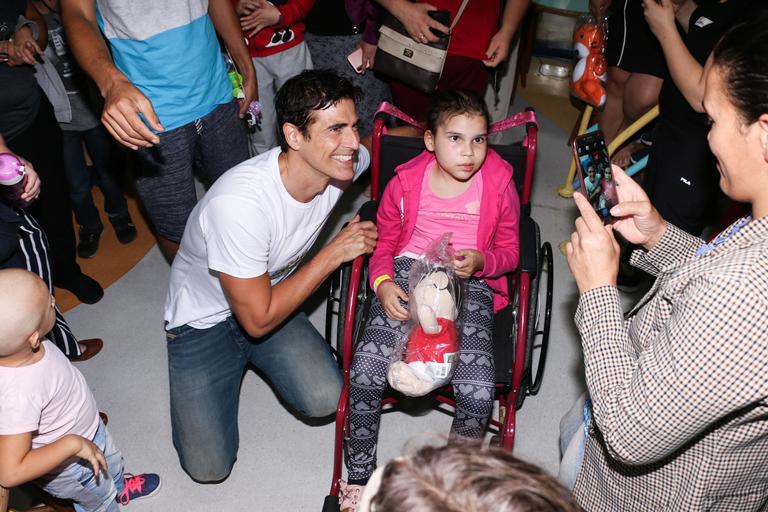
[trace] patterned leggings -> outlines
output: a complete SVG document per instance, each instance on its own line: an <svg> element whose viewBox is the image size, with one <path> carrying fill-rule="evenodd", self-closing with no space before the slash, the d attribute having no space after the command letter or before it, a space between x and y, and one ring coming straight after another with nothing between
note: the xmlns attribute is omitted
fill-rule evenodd
<svg viewBox="0 0 768 512"><path fill-rule="evenodd" d="M376 453L381 411L381 399L387 385L386 378L390 355L399 336L405 332L408 323L389 319L386 315L380 302L374 298L362 338L357 346L353 357L350 374L350 437L347 447L348 480L366 481L376 467ZM452 380L457 408L451 429L452 435L469 439L478 439L482 437L492 410L495 381L492 353L493 313L493 293L483 281L472 278L465 285L458 325L461 326L459 359ZM413 259L402 257L394 261L394 282L408 293L408 275Z"/></svg>

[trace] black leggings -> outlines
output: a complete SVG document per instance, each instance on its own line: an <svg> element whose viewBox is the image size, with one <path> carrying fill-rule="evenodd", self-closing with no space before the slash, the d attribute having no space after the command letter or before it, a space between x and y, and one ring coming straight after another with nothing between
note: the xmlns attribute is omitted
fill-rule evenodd
<svg viewBox="0 0 768 512"><path fill-rule="evenodd" d="M349 439L347 464L350 481L366 482L376 467L376 456L382 396L386 388L386 376L389 363L389 356L408 323L388 320L380 302L375 297L363 336L355 350L350 371ZM473 278L468 280L464 288L459 321L460 352L452 380L456 402L456 411L451 430L452 435L467 439L481 439L493 407L495 380L492 351L493 327L493 291L482 281ZM394 282L408 294L408 274L413 260L405 257L395 259Z"/></svg>

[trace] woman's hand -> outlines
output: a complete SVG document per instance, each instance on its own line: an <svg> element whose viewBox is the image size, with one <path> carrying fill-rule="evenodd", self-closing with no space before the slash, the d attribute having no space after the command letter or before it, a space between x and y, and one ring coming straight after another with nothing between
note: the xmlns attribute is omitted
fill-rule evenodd
<svg viewBox="0 0 768 512"><path fill-rule="evenodd" d="M24 190L20 197L25 202L25 206L27 206L39 196L41 188L41 182L38 175L30 162L20 157L19 158L23 163L25 167L26 181Z"/></svg>
<svg viewBox="0 0 768 512"><path fill-rule="evenodd" d="M507 58L513 33L498 31L491 39L488 47L485 53L487 58L483 62L486 67L496 67Z"/></svg>
<svg viewBox="0 0 768 512"><path fill-rule="evenodd" d="M472 249L463 249L455 252L455 256L453 262L456 275L461 278L469 278L476 272L480 270L484 267L484 256L482 252Z"/></svg>
<svg viewBox="0 0 768 512"><path fill-rule="evenodd" d="M0 63L5 63L9 66L31 65L33 66L37 63L36 56L44 54L35 40L30 37L29 40L11 40L0 43Z"/></svg>
<svg viewBox="0 0 768 512"><path fill-rule="evenodd" d="M629 242L643 246L647 250L652 249L661 238L666 230L666 223L657 210L653 207L643 189L618 166L612 164L612 169L619 203L610 210L611 215L617 219L612 226L617 231Z"/></svg>
<svg viewBox="0 0 768 512"><path fill-rule="evenodd" d="M397 8L392 13L404 26L411 38L420 43L436 42L440 39L431 32L430 27L447 35L450 31L450 27L446 26L430 17L427 12L437 10L434 6L427 3L413 3L407 2L400 2Z"/></svg>
<svg viewBox="0 0 768 512"><path fill-rule="evenodd" d="M373 68L373 65L377 48L377 46L365 42L361 40L358 47L362 49L362 63L361 67L357 70L359 74L364 74L366 70Z"/></svg>
<svg viewBox="0 0 768 512"><path fill-rule="evenodd" d="M404 321L408 320L408 311L400 305L400 300L407 303L408 301L408 296L393 280L388 280L381 283L378 287L376 293L384 309L386 314L390 319Z"/></svg>
<svg viewBox="0 0 768 512"><path fill-rule="evenodd" d="M576 230L571 236L570 242L566 246L566 255L569 267L576 281L578 289L581 294L598 287L609 285L615 286L618 272L620 248L612 232L613 228L609 225L605 226L586 198L581 193L574 193L574 199L581 215L575 222Z"/></svg>
<svg viewBox="0 0 768 512"><path fill-rule="evenodd" d="M675 12L671 0L643 0L644 16L650 28L659 41L672 32L677 33L677 29L675 23Z"/></svg>
<svg viewBox="0 0 768 512"><path fill-rule="evenodd" d="M8 54L8 60L7 62L9 66L16 66L26 64L34 66L37 62L37 59L43 55L43 51L34 38L31 29L25 25L16 32L12 41L8 41L9 45L4 51Z"/></svg>

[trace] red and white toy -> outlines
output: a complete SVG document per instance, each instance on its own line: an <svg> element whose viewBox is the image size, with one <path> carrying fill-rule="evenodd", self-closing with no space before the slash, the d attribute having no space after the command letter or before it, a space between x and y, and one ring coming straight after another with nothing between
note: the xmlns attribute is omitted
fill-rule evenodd
<svg viewBox="0 0 768 512"><path fill-rule="evenodd" d="M405 357L390 364L388 372L388 380L393 388L409 396L422 396L435 389L448 383L451 379L459 347L455 321L458 315L456 301L450 276L447 270L433 270L424 276L413 289L411 303L418 321L410 333L405 351Z"/></svg>
<svg viewBox="0 0 768 512"><path fill-rule="evenodd" d="M605 37L603 30L592 16L586 16L579 19L575 29L573 39L577 60L574 66L570 87L572 94L581 100L597 108L602 108L606 101L606 92L604 84L607 77L607 63L604 55Z"/></svg>

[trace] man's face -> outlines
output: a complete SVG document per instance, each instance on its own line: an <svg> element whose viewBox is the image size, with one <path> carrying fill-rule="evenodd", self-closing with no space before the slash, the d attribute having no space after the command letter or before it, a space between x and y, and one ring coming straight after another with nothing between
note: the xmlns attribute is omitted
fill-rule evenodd
<svg viewBox="0 0 768 512"><path fill-rule="evenodd" d="M320 174L332 180L345 181L351 180L354 176L354 166L360 141L358 130L358 118L354 102L350 99L343 99L334 105L325 109L313 111L312 115L312 122L309 124L306 137L300 135L301 143L297 151L306 164Z"/></svg>

